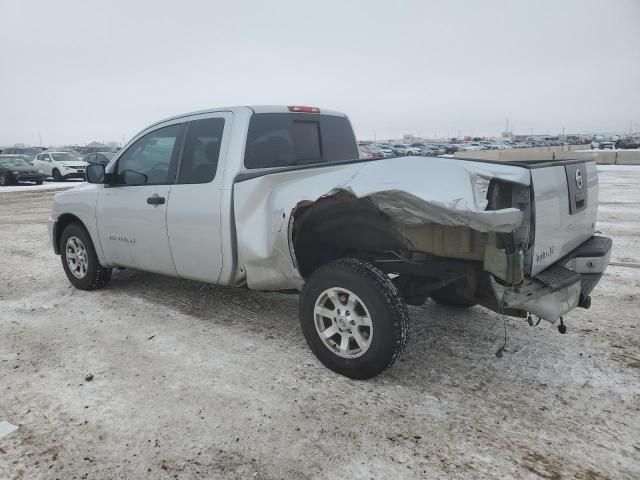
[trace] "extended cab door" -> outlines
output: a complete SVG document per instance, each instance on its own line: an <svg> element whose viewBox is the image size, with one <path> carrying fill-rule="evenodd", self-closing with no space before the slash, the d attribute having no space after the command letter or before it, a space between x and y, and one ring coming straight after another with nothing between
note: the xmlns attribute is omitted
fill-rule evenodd
<svg viewBox="0 0 640 480"><path fill-rule="evenodd" d="M96 208L97 224L102 248L109 264L135 268L147 271L171 275L176 275L167 234L166 218L171 186L175 178L175 171L184 125L174 124L155 129L136 140L118 159L112 173L112 182L102 188L99 194Z"/></svg>
<svg viewBox="0 0 640 480"><path fill-rule="evenodd" d="M168 236L177 273L182 277L217 284L222 268L223 261L221 241L221 197L223 193L223 173L233 114L229 112L217 112L194 117L186 124L184 145L180 157L176 183L171 187L170 198L167 213ZM223 228L231 227L226 224Z"/></svg>

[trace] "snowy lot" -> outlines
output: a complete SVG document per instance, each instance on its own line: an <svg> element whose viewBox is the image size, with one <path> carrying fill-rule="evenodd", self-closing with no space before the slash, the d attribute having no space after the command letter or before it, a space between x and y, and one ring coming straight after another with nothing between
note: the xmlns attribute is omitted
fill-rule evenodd
<svg viewBox="0 0 640 480"><path fill-rule="evenodd" d="M0 193L38 191L42 190L65 189L73 187L85 183L80 180L69 180L61 182L51 181L46 181L41 185L37 185L34 183L22 183L10 186L0 187Z"/></svg>
<svg viewBox="0 0 640 480"><path fill-rule="evenodd" d="M0 434L0 479L111 479L174 478L341 479L463 478L640 479L640 177L640 167L601 168L599 231L614 238L613 264L593 294L593 308L568 315L568 334L564 336L546 322L531 328L522 320L508 319L509 348L500 360L493 354L502 342L503 328L495 314L479 307L459 312L428 302L420 308L410 307L413 334L406 355L388 372L372 381L355 381L340 377L323 368L308 349L297 323L297 296L216 287L127 270L116 273L108 289L91 293L72 290L50 245L46 229L53 191L0 190L0 419L20 427L12 433Z"/></svg>

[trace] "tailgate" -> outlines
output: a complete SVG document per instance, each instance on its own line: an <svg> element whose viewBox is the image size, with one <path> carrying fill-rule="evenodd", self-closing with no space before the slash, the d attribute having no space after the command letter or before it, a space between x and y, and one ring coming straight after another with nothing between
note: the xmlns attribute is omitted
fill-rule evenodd
<svg viewBox="0 0 640 480"><path fill-rule="evenodd" d="M541 165L531 169L531 173L534 198L534 247L527 262L531 267L530 276L535 275L566 255L591 237L594 232L597 212L598 196L598 187L597 168L595 162L569 161L561 164Z"/></svg>

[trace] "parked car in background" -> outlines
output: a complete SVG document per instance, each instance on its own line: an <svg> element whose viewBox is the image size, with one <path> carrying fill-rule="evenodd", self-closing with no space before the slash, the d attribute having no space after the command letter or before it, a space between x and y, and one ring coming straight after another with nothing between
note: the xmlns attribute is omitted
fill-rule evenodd
<svg viewBox="0 0 640 480"><path fill-rule="evenodd" d="M380 152L382 152L385 158L397 157L399 154L391 145L387 144L376 144L375 147L379 149Z"/></svg>
<svg viewBox="0 0 640 480"><path fill-rule="evenodd" d="M33 161L35 157L35 155L25 154L10 154L15 156L21 158L27 162L27 163L32 164Z"/></svg>
<svg viewBox="0 0 640 480"><path fill-rule="evenodd" d="M385 158L390 158L396 156L397 156L396 152L388 146L386 145L370 145L371 149L378 152L379 153Z"/></svg>
<svg viewBox="0 0 640 480"><path fill-rule="evenodd" d="M57 148L53 149L53 148L50 150L55 151L61 153L68 153L80 160L83 160L83 154L76 150L71 148Z"/></svg>
<svg viewBox="0 0 640 480"><path fill-rule="evenodd" d="M107 165L111 159L116 155L112 152L97 152L95 153L91 153L85 156L83 160L88 163L97 163Z"/></svg>
<svg viewBox="0 0 640 480"><path fill-rule="evenodd" d="M89 164L76 156L68 152L47 151L37 155L33 162L34 166L43 171L46 176L52 177L56 181L63 181L72 178L79 178L84 179L85 171L85 167Z"/></svg>
<svg viewBox="0 0 640 480"><path fill-rule="evenodd" d="M405 145L407 151L407 155L420 155L421 149L421 147L414 147L409 145Z"/></svg>
<svg viewBox="0 0 640 480"><path fill-rule="evenodd" d="M0 151L1 154L15 154L28 155L34 157L45 149L41 147L11 147L9 148L5 148Z"/></svg>
<svg viewBox="0 0 640 480"><path fill-rule="evenodd" d="M441 145L432 143L427 145L433 152L433 155L437 156L446 153L446 149Z"/></svg>
<svg viewBox="0 0 640 480"><path fill-rule="evenodd" d="M400 144L393 144L391 146L396 156L406 156L411 154L408 152L408 148L406 145Z"/></svg>
<svg viewBox="0 0 640 480"><path fill-rule="evenodd" d="M443 153L448 154L454 154L459 151L460 151L460 146L455 144L448 144L444 145L445 152Z"/></svg>
<svg viewBox="0 0 640 480"><path fill-rule="evenodd" d="M614 149L616 144L612 141L600 140L593 140L591 143L591 149L598 149L602 150L607 149Z"/></svg>
<svg viewBox="0 0 640 480"><path fill-rule="evenodd" d="M359 149L359 158L362 159L369 159L382 158L382 154L373 151L365 146L362 145L358 147Z"/></svg>
<svg viewBox="0 0 640 480"><path fill-rule="evenodd" d="M435 156L439 155L431 146L425 145L420 149L420 155L423 156Z"/></svg>
<svg viewBox="0 0 640 480"><path fill-rule="evenodd" d="M43 183L45 176L43 171L36 168L23 159L23 155L4 154L0 154L0 186L6 186L16 184L22 182L34 182L39 185Z"/></svg>
<svg viewBox="0 0 640 480"><path fill-rule="evenodd" d="M636 149L640 148L640 139L632 138L624 138L626 139L621 139L616 142L615 147L621 149Z"/></svg>

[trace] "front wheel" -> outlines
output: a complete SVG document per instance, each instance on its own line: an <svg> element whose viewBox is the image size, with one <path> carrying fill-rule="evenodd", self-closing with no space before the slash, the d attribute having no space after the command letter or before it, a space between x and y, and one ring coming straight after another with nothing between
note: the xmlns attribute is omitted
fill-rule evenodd
<svg viewBox="0 0 640 480"><path fill-rule="evenodd" d="M0 174L0 186L7 186L11 184L11 179L8 174L4 173L2 174Z"/></svg>
<svg viewBox="0 0 640 480"><path fill-rule="evenodd" d="M42 185L43 183L43 181L42 180L38 180L34 183L36 183L36 185Z"/></svg>
<svg viewBox="0 0 640 480"><path fill-rule="evenodd" d="M401 295L389 277L372 264L357 259L349 258L334 261L316 270L310 277L302 289L299 307L299 314L303 333L312 351L326 367L344 376L359 379L367 379L375 376L392 366L407 344L409 333L408 311Z"/></svg>
<svg viewBox="0 0 640 480"><path fill-rule="evenodd" d="M80 225L72 223L65 228L62 234L60 242L60 250L63 267L70 282L77 288L83 290L93 290L101 288L107 284L111 277L112 269L101 266L97 257L93 243L87 231Z"/></svg>
<svg viewBox="0 0 640 480"><path fill-rule="evenodd" d="M60 173L58 169L53 169L52 174L53 179L57 182L61 182L64 181L64 178Z"/></svg>

